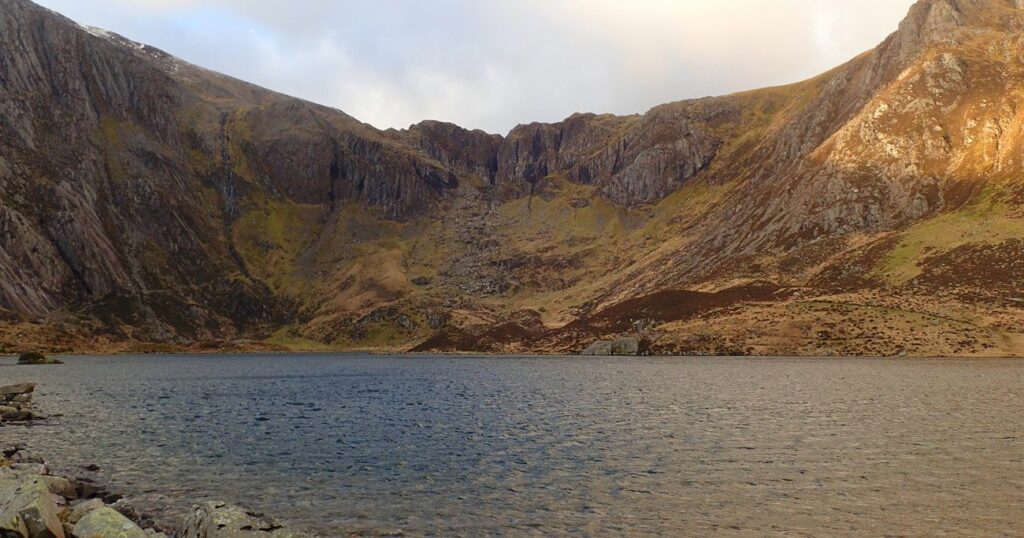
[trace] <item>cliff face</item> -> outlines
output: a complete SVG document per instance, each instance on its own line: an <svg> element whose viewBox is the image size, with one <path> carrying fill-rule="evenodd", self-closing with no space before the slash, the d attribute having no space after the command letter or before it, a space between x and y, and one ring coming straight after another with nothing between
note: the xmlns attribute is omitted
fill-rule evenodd
<svg viewBox="0 0 1024 538"><path fill-rule="evenodd" d="M642 335L662 351L798 353L943 353L1024 352L1024 338L1009 328L1021 313L1017 295L1024 273L1016 253L1024 230L1020 217L1024 81L1024 7L1016 0L920 0L898 30L877 48L815 79L784 87L668 104L634 117L578 114L558 123L521 125L502 137L430 120L403 130L378 131L338 111L290 98L188 64L155 49L73 22L24 0L0 1L0 346L67 342L86 347L248 340L286 347L405 348L508 351L581 349L595 338ZM869 304L876 335L842 335L834 325L851 314L822 305ZM931 344L912 344L922 322L935 329ZM958 278L955 267L971 267L986 279ZM787 320L786 331L762 327L770 319ZM965 325L985 337L962 337Z"/></svg>

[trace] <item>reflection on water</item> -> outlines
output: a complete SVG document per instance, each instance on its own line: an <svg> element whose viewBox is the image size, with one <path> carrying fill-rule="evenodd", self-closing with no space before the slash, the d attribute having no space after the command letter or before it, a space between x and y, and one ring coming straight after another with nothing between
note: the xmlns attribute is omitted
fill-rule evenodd
<svg viewBox="0 0 1024 538"><path fill-rule="evenodd" d="M400 529L409 534L528 534L843 535L986 536L1024 533L1024 362L993 361L497 358L388 358L355 356L75 357L58 367L0 366L0 383L38 380L37 407L45 413L64 415L46 427L0 429L0 442L22 440L67 468L96 462L117 490L129 493L142 508L166 514L178 513L199 498L224 498L333 535L354 530Z"/></svg>

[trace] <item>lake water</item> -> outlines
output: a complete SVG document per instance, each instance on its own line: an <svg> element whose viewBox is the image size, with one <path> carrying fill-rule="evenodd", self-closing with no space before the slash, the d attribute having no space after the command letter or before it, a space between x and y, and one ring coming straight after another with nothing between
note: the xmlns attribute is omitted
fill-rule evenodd
<svg viewBox="0 0 1024 538"><path fill-rule="evenodd" d="M199 356L71 357L63 367L22 367L0 360L0 384L37 380L36 407L44 413L63 415L37 428L0 427L0 442L23 441L66 470L94 462L111 488L129 495L140 508L163 515L183 512L197 499L222 499L256 509L330 536L400 530L407 534L778 536L1020 536L1024 528L1024 360L646 359L387 357L308 355L304 356Z"/></svg>

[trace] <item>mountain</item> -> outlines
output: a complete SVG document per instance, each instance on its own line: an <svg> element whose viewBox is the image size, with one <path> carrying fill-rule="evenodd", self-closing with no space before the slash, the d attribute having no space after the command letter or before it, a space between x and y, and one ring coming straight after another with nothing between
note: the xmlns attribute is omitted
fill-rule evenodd
<svg viewBox="0 0 1024 538"><path fill-rule="evenodd" d="M576 114L559 123L520 125L503 137L430 120L403 130L380 131L341 112L272 92L198 67L112 33L87 28L25 0L0 0L0 350L321 349L523 352L576 352L596 340L635 336L652 352L700 354L1024 355L1024 106L1024 3L1020 0L919 0L895 33L878 47L819 77L792 85L667 104L635 116Z"/></svg>

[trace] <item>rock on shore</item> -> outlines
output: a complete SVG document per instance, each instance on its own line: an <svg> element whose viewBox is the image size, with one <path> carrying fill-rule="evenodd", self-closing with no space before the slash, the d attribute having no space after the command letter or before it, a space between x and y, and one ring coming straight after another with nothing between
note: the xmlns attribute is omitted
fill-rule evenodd
<svg viewBox="0 0 1024 538"><path fill-rule="evenodd" d="M239 507L217 502L208 502L193 508L192 512L185 518L178 535L181 538L233 538L265 536L275 538L305 538L311 535L290 530L275 521L260 514L247 511Z"/></svg>
<svg viewBox="0 0 1024 538"><path fill-rule="evenodd" d="M32 409L32 396L36 385L32 383L21 383L23 384L9 385L0 387L0 422L22 422L37 418Z"/></svg>
<svg viewBox="0 0 1024 538"><path fill-rule="evenodd" d="M160 528L150 519L138 513L129 502L105 491L86 479L74 479L51 475L49 468L40 457L20 447L10 447L0 452L0 538L257 538L263 536L271 538L312 538L313 535L291 530L272 519L225 503L207 502L197 506L182 518L178 528Z"/></svg>
<svg viewBox="0 0 1024 538"><path fill-rule="evenodd" d="M614 341L598 341L593 343L579 354L586 356L635 356L643 354L644 349L641 341L636 338L624 338Z"/></svg>
<svg viewBox="0 0 1024 538"><path fill-rule="evenodd" d="M126 500L99 487L88 478L70 478L52 475L44 459L21 446L11 446L0 450L0 538L257 538L263 536L274 538L312 538L313 535L291 530L272 519L225 503L208 502L197 506L182 518L178 528L161 528L149 517L142 515ZM28 420L34 416L31 410L31 397L36 384L27 383L0 387L0 410L10 408L12 416L19 420Z"/></svg>
<svg viewBox="0 0 1024 538"><path fill-rule="evenodd" d="M14 538L156 538L168 535L155 529L142 530L142 518L136 517L139 521L133 521L121 512L135 513L126 502L107 507L101 497L113 498L87 480L78 480L52 475L42 458L16 445L0 451L0 536Z"/></svg>

